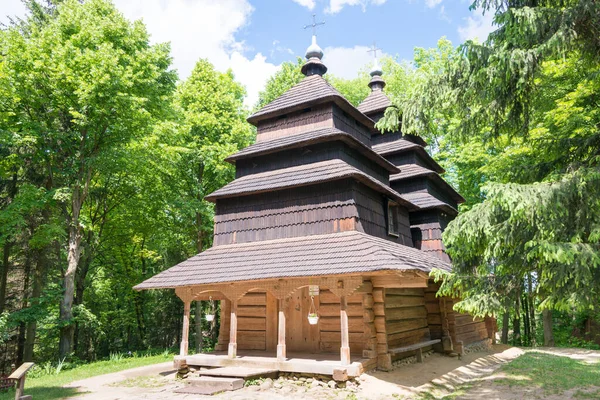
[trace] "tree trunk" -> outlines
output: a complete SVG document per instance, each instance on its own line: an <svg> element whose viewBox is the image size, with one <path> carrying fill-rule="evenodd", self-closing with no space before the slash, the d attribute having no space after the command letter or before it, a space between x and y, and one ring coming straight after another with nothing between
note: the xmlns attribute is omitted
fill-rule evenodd
<svg viewBox="0 0 600 400"><path fill-rule="evenodd" d="M526 293L523 297L522 302L523 310L524 332L524 344L527 345L531 345L531 328L529 319L528 298L527 294Z"/></svg>
<svg viewBox="0 0 600 400"><path fill-rule="evenodd" d="M43 280L47 266L46 252L50 248L45 247L36 251L36 266L34 274L32 290L31 296L29 304L30 307L36 305L39 301L42 292ZM34 349L37 325L37 321L36 320L27 323L25 344L24 349L24 361L27 362L33 361Z"/></svg>
<svg viewBox="0 0 600 400"><path fill-rule="evenodd" d="M74 330L75 327L72 321L73 316L72 312L75 288L75 277L81 254L81 227L79 223L79 217L83 202L83 198L80 187L75 187L73 191L72 208L72 212L69 229L68 253L67 258L67 269L64 276L63 283L64 294L60 304L60 322L62 326L60 330L59 351L59 356L62 360L71 354L72 349Z"/></svg>
<svg viewBox="0 0 600 400"><path fill-rule="evenodd" d="M75 276L75 296L73 300L73 305L75 306L82 305L85 291L85 282L92 260L92 252L91 245L93 238L93 232L90 230L86 236L86 240L81 245L81 255L79 263ZM73 344L72 349L75 354L77 354L80 332L78 323L74 324Z"/></svg>
<svg viewBox="0 0 600 400"><path fill-rule="evenodd" d="M31 270L31 250L26 244L24 250L25 254L24 271L24 278L22 292L22 304L21 309L23 310L28 307L29 294L29 290ZM19 329L17 345L17 365L19 365L23 362L25 349L26 329L27 328L25 322L19 322Z"/></svg>
<svg viewBox="0 0 600 400"><path fill-rule="evenodd" d="M508 344L508 335L509 329L510 315L510 311L509 313L510 308L507 300L505 303L505 311L503 315L502 329L501 338L501 343L504 344Z"/></svg>
<svg viewBox="0 0 600 400"><path fill-rule="evenodd" d="M202 321L202 301L195 301L195 313L194 317L195 321L196 349L196 353L201 353L202 351L203 340Z"/></svg>
<svg viewBox="0 0 600 400"><path fill-rule="evenodd" d="M3 256L2 269L0 273L0 315L4 312L6 302L6 298L7 280L9 269L9 261L12 244L8 239L3 246Z"/></svg>
<svg viewBox="0 0 600 400"><path fill-rule="evenodd" d="M515 306L515 314L513 318L513 345L517 346L522 344L521 339L521 334L520 307L520 298L518 294L517 296Z"/></svg>
<svg viewBox="0 0 600 400"><path fill-rule="evenodd" d="M3 256L2 269L0 272L0 315L4 312L6 301L7 280L10 267L9 263L11 250L12 246L12 242L8 239L4 242L3 251ZM12 202L12 199L16 196L17 192L18 175L15 173L13 173L11 183L8 190L8 203Z"/></svg>
<svg viewBox="0 0 600 400"><path fill-rule="evenodd" d="M537 342L536 336L537 336L535 309L535 295L533 291L533 285L532 278L531 274L528 274L528 286L529 302L530 322L532 334L531 341L531 346L536 346Z"/></svg>
<svg viewBox="0 0 600 400"><path fill-rule="evenodd" d="M544 346L551 347L555 346L554 338L553 333L553 324L552 311L547 309L542 310L543 321L544 341Z"/></svg>

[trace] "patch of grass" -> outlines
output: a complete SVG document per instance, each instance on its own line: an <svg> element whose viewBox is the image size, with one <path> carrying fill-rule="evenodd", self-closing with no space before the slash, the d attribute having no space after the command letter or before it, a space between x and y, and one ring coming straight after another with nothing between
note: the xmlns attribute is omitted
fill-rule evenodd
<svg viewBox="0 0 600 400"><path fill-rule="evenodd" d="M55 373L38 377L30 377L26 379L25 390L25 394L32 395L34 399L38 399L53 400L71 397L81 393L74 388L63 388L63 386L75 381L109 373L116 372L132 368L154 364L172 360L174 354L163 353L162 354L153 356L124 358L96 362L78 366L68 370L59 370ZM0 400L13 400L15 395L14 389L6 392L0 393Z"/></svg>
<svg viewBox="0 0 600 400"><path fill-rule="evenodd" d="M573 394L573 398L577 399L594 400L600 400L600 389L596 390L583 390L579 389Z"/></svg>
<svg viewBox="0 0 600 400"><path fill-rule="evenodd" d="M545 394L559 394L571 389L592 387L600 383L600 363L592 364L564 356L551 355L535 351L529 351L520 357L502 367L500 371L508 377L496 379L495 383L511 386L520 386L535 387L543 390Z"/></svg>

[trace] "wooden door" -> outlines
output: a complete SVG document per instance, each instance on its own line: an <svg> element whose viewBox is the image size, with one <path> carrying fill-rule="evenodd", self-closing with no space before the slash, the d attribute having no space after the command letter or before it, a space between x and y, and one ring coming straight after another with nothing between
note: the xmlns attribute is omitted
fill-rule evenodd
<svg viewBox="0 0 600 400"><path fill-rule="evenodd" d="M309 294L308 287L304 287L295 291L293 295L286 300L285 308L286 320L286 343L288 352L318 353L319 349L319 325L310 325L308 321L308 317L311 301ZM318 295L315 299L315 305L318 309Z"/></svg>

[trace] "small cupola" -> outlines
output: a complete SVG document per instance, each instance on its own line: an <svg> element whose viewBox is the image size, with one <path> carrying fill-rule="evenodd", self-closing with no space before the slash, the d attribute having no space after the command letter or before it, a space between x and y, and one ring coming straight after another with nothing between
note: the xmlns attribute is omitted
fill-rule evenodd
<svg viewBox="0 0 600 400"><path fill-rule="evenodd" d="M316 15L313 13L313 23L305 26L303 29L312 28L313 32L311 45L307 49L305 55L307 62L302 66L301 71L305 76L318 75L323 76L327 72L327 68L321 61L324 54L322 50L317 43L316 30L317 26L325 24L322 22L316 23Z"/></svg>

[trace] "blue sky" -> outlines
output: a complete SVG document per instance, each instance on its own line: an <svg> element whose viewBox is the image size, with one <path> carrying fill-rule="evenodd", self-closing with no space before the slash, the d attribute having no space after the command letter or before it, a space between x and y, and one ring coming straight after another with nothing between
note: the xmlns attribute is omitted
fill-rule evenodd
<svg viewBox="0 0 600 400"><path fill-rule="evenodd" d="M207 58L220 70L232 69L240 82L245 85L248 93L247 105L253 104L269 76L277 71L281 63L302 55L310 42L311 32L301 28L311 22L313 13L317 13L317 20L327 22L318 31L318 42L325 52L324 61L332 74L347 78L355 76L358 70L372 60L366 49L375 41L384 53L411 60L414 47L434 47L438 39L444 35L456 45L468 38L485 39L491 28L491 15L482 16L478 11L470 12L469 0L195 0L113 0L118 9L129 19L144 19L154 42L171 42L174 66L182 79L187 77L198 58ZM23 15L24 9L20 0L0 0L0 21L6 22L6 15Z"/></svg>

